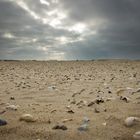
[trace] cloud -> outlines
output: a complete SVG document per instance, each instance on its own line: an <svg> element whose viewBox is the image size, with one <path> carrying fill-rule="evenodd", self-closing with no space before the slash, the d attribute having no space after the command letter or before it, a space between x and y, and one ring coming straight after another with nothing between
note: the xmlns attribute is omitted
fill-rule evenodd
<svg viewBox="0 0 140 140"><path fill-rule="evenodd" d="M136 59L140 58L140 43L139 39L140 33L140 9L139 11L140 3L138 0L106 0L106 2L102 0L46 0L0 0L0 59L68 59L83 59L106 58L129 58Z"/></svg>

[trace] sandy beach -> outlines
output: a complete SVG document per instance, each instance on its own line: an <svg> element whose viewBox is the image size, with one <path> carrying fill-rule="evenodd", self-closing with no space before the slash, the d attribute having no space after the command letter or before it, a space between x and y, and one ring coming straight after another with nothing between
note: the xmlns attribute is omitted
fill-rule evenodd
<svg viewBox="0 0 140 140"><path fill-rule="evenodd" d="M133 140L133 136L135 132L140 131L140 124L139 122L129 128L124 124L124 120L128 117L140 117L140 61L120 60L97 60L95 61L0 61L0 119L7 120L7 125L0 126L0 140L80 140ZM20 121L20 118L24 114L31 114L34 120L33 122ZM79 129L85 119L88 120L87 125L85 130ZM58 125L65 126L66 130L57 128Z"/></svg>

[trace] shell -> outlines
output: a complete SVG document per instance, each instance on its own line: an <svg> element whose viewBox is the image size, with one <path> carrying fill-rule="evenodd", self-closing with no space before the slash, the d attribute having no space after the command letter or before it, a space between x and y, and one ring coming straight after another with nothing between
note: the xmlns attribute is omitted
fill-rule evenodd
<svg viewBox="0 0 140 140"><path fill-rule="evenodd" d="M129 127L134 125L138 122L140 121L140 118L134 117L129 117L125 119L125 125Z"/></svg>
<svg viewBox="0 0 140 140"><path fill-rule="evenodd" d="M8 125L6 124L8 123L4 120L0 119L0 126Z"/></svg>
<svg viewBox="0 0 140 140"><path fill-rule="evenodd" d="M36 121L32 115L30 114L23 114L20 118L19 120L21 121L30 122L35 122Z"/></svg>
<svg viewBox="0 0 140 140"><path fill-rule="evenodd" d="M15 112L18 108L18 106L13 105L9 105L5 107L7 108L5 109L11 110L15 110Z"/></svg>
<svg viewBox="0 0 140 140"><path fill-rule="evenodd" d="M133 139L136 140L140 140L140 131L136 132L133 136Z"/></svg>
<svg viewBox="0 0 140 140"><path fill-rule="evenodd" d="M84 123L86 124L82 124L78 129L80 131L87 131L88 129L88 124Z"/></svg>

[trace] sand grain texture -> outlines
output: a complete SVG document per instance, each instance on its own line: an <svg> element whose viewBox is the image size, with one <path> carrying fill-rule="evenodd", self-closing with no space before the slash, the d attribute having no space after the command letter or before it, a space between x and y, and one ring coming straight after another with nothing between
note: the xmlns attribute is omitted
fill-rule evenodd
<svg viewBox="0 0 140 140"><path fill-rule="evenodd" d="M140 61L114 60L107 60L105 61L68 61L70 62L56 61L0 61L0 119L4 119L9 123L5 126L0 126L0 140L38 140L36 139L45 140L117 140L131 140L136 131L140 131L140 123L128 128L124 125L124 121L128 116L140 117ZM32 114L36 120L35 122L29 122L19 121L19 119L22 114ZM84 117L89 118L88 127L88 131L81 132L77 129L82 123ZM67 130L55 130L51 128L58 124L67 126ZM9 105L13 105L18 106L17 110L9 110L5 107ZM104 100L104 102L95 102L96 98ZM130 98L129 102L125 101L125 97Z"/></svg>

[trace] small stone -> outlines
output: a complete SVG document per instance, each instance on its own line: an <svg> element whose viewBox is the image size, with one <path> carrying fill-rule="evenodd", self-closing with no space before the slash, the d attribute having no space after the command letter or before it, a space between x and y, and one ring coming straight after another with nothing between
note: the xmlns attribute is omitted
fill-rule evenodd
<svg viewBox="0 0 140 140"><path fill-rule="evenodd" d="M76 101L74 100L69 103L71 104L76 104Z"/></svg>
<svg viewBox="0 0 140 140"><path fill-rule="evenodd" d="M8 123L4 120L0 119L0 126L8 125L6 124Z"/></svg>
<svg viewBox="0 0 140 140"><path fill-rule="evenodd" d="M140 123L140 118L134 117L129 117L125 119L125 125L129 127L134 125L138 123L139 121Z"/></svg>
<svg viewBox="0 0 140 140"><path fill-rule="evenodd" d="M51 129L56 129L67 130L67 127L64 125L56 125Z"/></svg>
<svg viewBox="0 0 140 140"><path fill-rule="evenodd" d="M140 131L136 132L133 136L133 139L136 140L140 140Z"/></svg>
<svg viewBox="0 0 140 140"><path fill-rule="evenodd" d="M20 121L31 122L35 122L36 121L31 114L23 114L19 119Z"/></svg>
<svg viewBox="0 0 140 140"><path fill-rule="evenodd" d="M16 99L12 96L11 98L10 96L10 100L14 100Z"/></svg>

